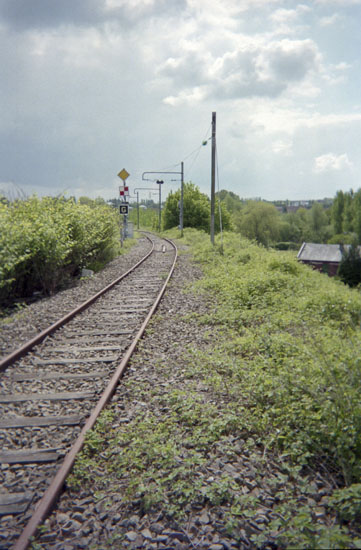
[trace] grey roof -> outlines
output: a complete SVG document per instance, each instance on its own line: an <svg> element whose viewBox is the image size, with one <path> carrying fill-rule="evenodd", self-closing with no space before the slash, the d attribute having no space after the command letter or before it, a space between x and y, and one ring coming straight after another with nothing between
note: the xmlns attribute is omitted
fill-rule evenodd
<svg viewBox="0 0 361 550"><path fill-rule="evenodd" d="M342 253L341 246L337 244L325 244L307 243L303 243L302 247L298 253L297 258L302 261L328 262L332 262L339 263L342 257ZM346 250L349 245L345 245Z"/></svg>

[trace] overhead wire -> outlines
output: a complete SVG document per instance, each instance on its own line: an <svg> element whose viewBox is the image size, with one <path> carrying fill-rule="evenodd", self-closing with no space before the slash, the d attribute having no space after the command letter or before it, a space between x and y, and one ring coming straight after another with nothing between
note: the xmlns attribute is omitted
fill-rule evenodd
<svg viewBox="0 0 361 550"><path fill-rule="evenodd" d="M205 134L201 144L198 148L193 151L189 156L188 154L188 159L191 155L191 154L196 153L196 155L189 169L187 169L187 174L189 179L189 174L198 158L201 148L208 143L209 139L211 139L211 136L209 136L211 128L211 124L210 124Z"/></svg>
<svg viewBox="0 0 361 550"><path fill-rule="evenodd" d="M221 252L223 255L223 232L222 219L221 202L220 195L219 174L219 169L218 156L217 145L215 146L216 160L216 171L217 185L218 199L219 219L220 225L221 245Z"/></svg>

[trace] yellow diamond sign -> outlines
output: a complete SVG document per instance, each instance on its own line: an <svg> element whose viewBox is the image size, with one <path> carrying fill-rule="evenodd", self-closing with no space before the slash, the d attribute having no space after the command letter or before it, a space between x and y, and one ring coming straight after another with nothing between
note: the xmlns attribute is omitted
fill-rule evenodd
<svg viewBox="0 0 361 550"><path fill-rule="evenodd" d="M123 168L118 174L119 177L124 181L128 178L130 174Z"/></svg>

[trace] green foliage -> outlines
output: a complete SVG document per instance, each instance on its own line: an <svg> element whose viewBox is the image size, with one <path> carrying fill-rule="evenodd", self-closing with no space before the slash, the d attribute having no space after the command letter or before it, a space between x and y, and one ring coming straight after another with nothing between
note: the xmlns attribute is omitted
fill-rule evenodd
<svg viewBox="0 0 361 550"><path fill-rule="evenodd" d="M361 189L360 189L354 193L352 189L348 194L338 190L332 206L331 216L334 232L336 234L341 234L356 233L358 244L361 244ZM346 243L347 241L343 240L342 242Z"/></svg>
<svg viewBox="0 0 361 550"><path fill-rule="evenodd" d="M222 202L229 213L233 214L240 211L243 205L243 201L239 197L239 196L234 193L226 190L222 190L216 193L216 198Z"/></svg>
<svg viewBox="0 0 361 550"><path fill-rule="evenodd" d="M206 194L200 192L199 188L194 183L184 183L183 208L183 228L191 227L208 232L210 231L210 201ZM163 229L166 230L179 226L179 205L181 197L181 190L175 192L171 192L168 196L163 211ZM227 210L223 204L216 200L215 211L215 230L217 233L220 229L220 210L223 231L229 229L231 224L230 216Z"/></svg>
<svg viewBox="0 0 361 550"><path fill-rule="evenodd" d="M330 505L334 506L342 520L356 522L360 523L361 519L361 483L355 483L348 487L336 490L333 494L330 500Z"/></svg>
<svg viewBox="0 0 361 550"><path fill-rule="evenodd" d="M275 249L280 250L299 250L299 244L292 242L279 242L274 245L274 247Z"/></svg>
<svg viewBox="0 0 361 550"><path fill-rule="evenodd" d="M40 199L34 196L26 200L20 200L7 204L0 203L0 304L6 303L9 298L28 296L36 289L48 294L52 293L71 276L79 272L82 267L92 268L103 265L117 253L119 231L118 224L118 217L113 210L104 205L98 205L93 202L91 206L83 204L77 204L72 200L47 197Z"/></svg>
<svg viewBox="0 0 361 550"><path fill-rule="evenodd" d="M249 201L234 220L238 231L247 238L252 239L265 246L267 246L278 240L280 229L280 219L278 211L272 204L268 204L260 201Z"/></svg>
<svg viewBox="0 0 361 550"><path fill-rule="evenodd" d="M361 296L335 280L322 278L321 274L309 270L297 262L291 253L267 251L230 234L225 234L225 256L218 256L208 248L208 244L197 240L194 245L195 255L204 262L207 277L198 284L216 298L219 307L209 322L228 328L233 337L227 336L227 344L220 343L219 353L214 346L211 356L207 351L198 353L198 362L211 371L215 371L221 354L225 371L229 372L231 392L241 391L250 397L247 411L260 435L266 430L269 444L275 445L290 458L306 462L316 456L326 456L336 464L347 482L357 479L361 472L361 410L358 396L361 391L359 349L359 336ZM189 243L192 236L185 235Z"/></svg>
<svg viewBox="0 0 361 550"><path fill-rule="evenodd" d="M343 233L341 234L337 234L333 235L329 240L328 238L327 244L338 244L342 245L349 244L355 243L354 242L357 237L355 233Z"/></svg>
<svg viewBox="0 0 361 550"><path fill-rule="evenodd" d="M153 229L158 229L159 217L159 212L158 208L154 207L149 207L145 208L139 207L139 224L140 228L148 229L152 230ZM138 218L137 206L133 204L132 208L129 214L129 220L135 225L133 226L137 228Z"/></svg>
<svg viewBox="0 0 361 550"><path fill-rule="evenodd" d="M361 256L360 251L358 246L353 242L348 249L344 248L341 261L339 265L338 271L338 275L344 283L349 285L350 287L354 287L361 283Z"/></svg>
<svg viewBox="0 0 361 550"><path fill-rule="evenodd" d="M175 365L161 359L152 366L160 369L168 388L158 388L151 382L129 380L126 390L128 398L137 402L150 399L150 407L133 415L129 422L113 430L112 422L96 428L74 470L73 483L101 490L104 483L117 483L121 490L123 504L138 502L142 511L160 509L175 520L193 514L194 507L221 506L225 527L235 540L247 525L259 515L272 497L272 512L260 527L260 533L250 535L252 543L257 548L266 547L270 541L279 548L358 548L360 544L357 534L360 519L361 429L361 408L359 396L361 391L360 330L361 297L359 293L298 263L292 253L266 249L230 232L224 235L224 254L220 255L205 233L189 227L183 233L205 275L188 291L205 293L212 305L211 313L199 315L195 312L181 320L207 327L209 337L204 336L201 348L185 347L180 363L181 376L175 376ZM238 476L224 472L215 479L209 474L220 468L220 448L227 464L236 462L240 456L253 466L255 483L263 490L244 494L246 489L241 468ZM317 470L326 478L328 469L342 487L321 498L317 484L305 474ZM95 480L88 477L89 466L99 473Z"/></svg>
<svg viewBox="0 0 361 550"><path fill-rule="evenodd" d="M351 191L347 193L338 190L334 200L314 201L309 202L313 205L306 208L302 207L294 211L287 211L286 203L278 203L278 217L275 213L277 202L271 203L263 201L245 201L233 193L223 190L218 193L227 209L231 214L237 229L248 238L253 239L266 246L273 245L278 240L282 243L295 243L299 245L303 242L310 242L336 244L352 244L354 237L361 245L361 189L355 192ZM278 248L283 250L285 246Z"/></svg>

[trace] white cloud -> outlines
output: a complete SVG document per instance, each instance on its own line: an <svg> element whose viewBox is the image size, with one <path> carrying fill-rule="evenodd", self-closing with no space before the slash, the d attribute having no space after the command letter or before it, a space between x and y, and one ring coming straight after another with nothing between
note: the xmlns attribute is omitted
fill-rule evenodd
<svg viewBox="0 0 361 550"><path fill-rule="evenodd" d="M288 196L291 181L305 193L305 177L297 177L302 169L309 177L308 188L313 197L321 193L319 173L306 172L325 151L337 151L340 143L349 156L335 155L344 166L361 155L361 109L359 105L359 73L357 35L351 32L357 20L357 9L344 14L343 7L355 2L267 0L63 0L57 3L40 0L0 0L0 51L2 74L0 85L0 179L39 191L57 192L67 188L80 195L107 194L117 188L116 175L124 165L135 179L137 173L178 162L200 143L209 125L211 111L217 111L217 141L228 188L236 192L242 179L242 195L250 194ZM208 188L208 153L203 148L190 175L195 182ZM341 170L334 169L332 176L335 186L345 179ZM361 180L356 165L348 175L350 183ZM333 165L329 158L317 164L319 170ZM334 24L340 21L342 16L342 32L335 34Z"/></svg>
<svg viewBox="0 0 361 550"><path fill-rule="evenodd" d="M300 86L310 74L320 72L321 62L321 56L315 43L311 39L301 40L292 40L286 39L269 42L260 38L254 39L244 36L239 36L236 48L218 57L211 56L210 51L190 51L177 58L171 57L160 67L159 74L173 80L171 84L178 92L171 97L188 97L194 100L194 91L197 87L202 93L195 95L202 99L206 97L222 100L250 97L277 97L290 86L296 83Z"/></svg>
<svg viewBox="0 0 361 550"><path fill-rule="evenodd" d="M361 0L314 0L316 4L319 4L328 6L333 4L335 5L339 5L343 7L345 7L349 5L361 5Z"/></svg>
<svg viewBox="0 0 361 550"><path fill-rule="evenodd" d="M292 152L293 144L291 140L283 140L282 139L275 141L272 145L272 149L274 153L288 156L292 154Z"/></svg>
<svg viewBox="0 0 361 550"><path fill-rule="evenodd" d="M311 7L301 4L297 5L295 9L289 9L281 8L273 12L271 16L271 20L276 23L281 25L295 22L299 17L304 15L304 14L312 11Z"/></svg>
<svg viewBox="0 0 361 550"><path fill-rule="evenodd" d="M333 25L340 22L342 19L342 18L339 13L332 14L334 15L322 17L320 20L320 25L324 27L332 26Z"/></svg>
<svg viewBox="0 0 361 550"><path fill-rule="evenodd" d="M293 135L300 129L315 129L324 127L335 128L342 126L348 126L361 123L361 112L354 113L332 114L322 114L318 112L307 112L306 110L294 109L281 105L270 105L267 101L254 107L247 107L250 113L249 118L254 128L262 128L263 133L272 134L279 132L289 135Z"/></svg>
<svg viewBox="0 0 361 550"><path fill-rule="evenodd" d="M349 159L346 153L339 155L332 153L328 153L317 157L314 160L314 166L313 171L318 174L329 172L349 170L353 168L353 164Z"/></svg>
<svg viewBox="0 0 361 550"><path fill-rule="evenodd" d="M192 103L198 103L204 99L205 97L204 91L200 87L196 87L189 91L190 92L184 91L176 96L169 96L164 98L163 102L168 105L175 107L183 104Z"/></svg>

